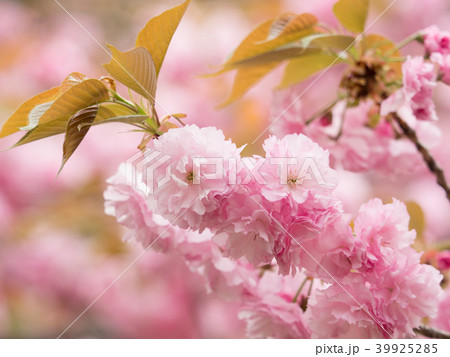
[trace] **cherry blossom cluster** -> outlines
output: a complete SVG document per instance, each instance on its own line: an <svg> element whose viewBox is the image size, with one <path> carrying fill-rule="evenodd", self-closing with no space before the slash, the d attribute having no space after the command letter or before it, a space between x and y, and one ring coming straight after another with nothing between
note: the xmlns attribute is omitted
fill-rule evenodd
<svg viewBox="0 0 450 357"><path fill-rule="evenodd" d="M216 128L188 125L181 128L171 129L149 144L150 157L157 153L167 158L164 165L144 165L138 173L135 167L123 164L116 175L108 181L109 185L105 193L106 212L127 228L126 239L137 241L145 248L180 256L191 269L204 277L207 289L226 299L239 301L242 307L240 317L246 321L248 336L253 337L331 338L378 337L411 337L423 318L436 316L441 277L437 269L420 263L420 255L411 247L416 233L408 228L409 218L405 205L397 200L385 205L377 198L362 206L358 215L352 222L352 217L344 212L341 202L332 195L339 178L337 172L330 167L328 152L303 134L292 134L279 139L273 136L264 141L265 157L241 157L241 150ZM137 187L129 185L129 172L141 178L151 178ZM141 190L143 186L153 185L152 190Z"/></svg>
<svg viewBox="0 0 450 357"><path fill-rule="evenodd" d="M307 115L301 99L292 94L295 89L279 93L274 103L274 117L270 132L280 137L293 133L303 133L331 152L331 162L333 167L341 167L347 170L357 172L372 170L389 175L410 173L419 167L424 167L414 144L404 137L401 129L392 117L393 114L398 115L415 132L420 143L427 149L435 148L439 143L442 134L436 124L438 119L432 98L434 90L439 81L450 86L450 33L439 30L435 25L419 32L417 39L425 48L424 55L409 57L401 64L401 84L386 75L386 82L375 88L373 93L363 98L352 98L352 88L341 87L341 94L335 104L316 117ZM384 67L382 62L374 71L382 72ZM287 111L282 110L295 100L299 102L295 105L290 105ZM381 76L377 75L374 79L381 81ZM375 59L367 59L369 63ZM283 111L283 116L277 115Z"/></svg>

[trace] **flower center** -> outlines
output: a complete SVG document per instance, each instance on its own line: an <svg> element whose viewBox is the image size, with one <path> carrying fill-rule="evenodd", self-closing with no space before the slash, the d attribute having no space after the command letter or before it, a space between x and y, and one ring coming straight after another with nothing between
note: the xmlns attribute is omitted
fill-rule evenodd
<svg viewBox="0 0 450 357"><path fill-rule="evenodd" d="M193 172L191 171L190 173L189 171L186 175L186 179L189 183L193 183L194 177L195 177Z"/></svg>
<svg viewBox="0 0 450 357"><path fill-rule="evenodd" d="M287 182L289 186L293 186L297 184L301 184L302 182L302 181L299 177L299 173L296 171L292 171L294 172L289 172L289 173L288 177Z"/></svg>

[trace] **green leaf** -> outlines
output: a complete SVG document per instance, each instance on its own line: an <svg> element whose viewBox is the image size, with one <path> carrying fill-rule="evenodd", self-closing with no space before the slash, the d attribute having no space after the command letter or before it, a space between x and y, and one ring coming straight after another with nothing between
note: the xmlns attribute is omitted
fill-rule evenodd
<svg viewBox="0 0 450 357"><path fill-rule="evenodd" d="M185 12L191 1L187 0L178 6L164 12L158 16L151 19L139 33L136 40L136 47L144 47L149 51L154 61L156 74L159 74L163 61L172 38Z"/></svg>
<svg viewBox="0 0 450 357"><path fill-rule="evenodd" d="M281 63L277 62L273 62L271 63L240 68L237 70L231 94L226 101L219 106L220 109L243 97L253 86L274 69Z"/></svg>
<svg viewBox="0 0 450 357"><path fill-rule="evenodd" d="M51 101L58 93L61 88L57 87L52 89L51 89L37 95L28 100L21 105L19 107L7 120L4 124L0 132L0 138L2 138L17 132L21 130L22 127L26 127L29 123L28 118L29 113L37 106L44 103Z"/></svg>
<svg viewBox="0 0 450 357"><path fill-rule="evenodd" d="M61 171L68 160L75 151L82 141L86 135L90 128L89 124L90 124L94 121L98 111L98 106L93 106L81 110L72 117L67 124L65 139L63 145L63 158L61 166L58 172L58 176ZM82 124L87 124L85 127L79 128Z"/></svg>
<svg viewBox="0 0 450 357"><path fill-rule="evenodd" d="M369 0L340 0L333 6L333 11L336 17L343 26L350 31L357 33L362 33L364 30L369 8Z"/></svg>
<svg viewBox="0 0 450 357"><path fill-rule="evenodd" d="M330 66L344 61L334 54L329 54L322 52L313 54L304 56L291 60L286 67L279 88L284 88L298 83L306 79L317 72Z"/></svg>
<svg viewBox="0 0 450 357"><path fill-rule="evenodd" d="M128 87L149 100L153 105L156 89L157 77L154 63L151 55L147 49L143 47L139 47L127 52L122 52L110 45L109 47L112 52L113 57L110 63L104 65L105 69L117 80Z"/></svg>
<svg viewBox="0 0 450 357"><path fill-rule="evenodd" d="M69 120L69 118L82 109L105 101L109 99L109 92L105 85L100 81L96 79L83 80L81 83L75 85L62 94L44 114L39 118L39 124L42 124L57 120Z"/></svg>

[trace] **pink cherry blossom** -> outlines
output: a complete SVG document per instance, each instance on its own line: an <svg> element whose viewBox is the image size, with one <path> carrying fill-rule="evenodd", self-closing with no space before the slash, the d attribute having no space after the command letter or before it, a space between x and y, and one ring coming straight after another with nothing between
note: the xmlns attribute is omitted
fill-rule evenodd
<svg viewBox="0 0 450 357"><path fill-rule="evenodd" d="M274 123L270 130L279 137L294 133L302 133L318 143L322 147L330 152L330 163L333 168L343 168L347 170L357 172L375 170L382 174L394 177L398 174L409 173L423 166L422 160L414 145L407 140L396 138L392 125L382 117L375 128L368 127L369 113L373 106L372 102L368 100L360 103L357 107L346 108L345 100L338 103L333 107L331 121L328 117L326 121L318 119L306 125L307 116L305 116L301 107L291 107L288 112ZM417 120L402 91L398 92L383 103L382 114L383 116L396 111L409 123L414 127L421 142L427 147L434 147L440 138L440 130L431 123ZM284 95L290 97L289 91Z"/></svg>
<svg viewBox="0 0 450 357"><path fill-rule="evenodd" d="M256 286L252 287L243 298L244 302L240 312L239 317L245 321L247 326L247 335L251 338L310 338L310 332L305 320L303 311L300 305L307 296L306 292L309 286L304 286L302 291L294 303L293 299L296 293L306 276L300 273L294 277L288 276L280 276L272 271L265 271Z"/></svg>
<svg viewBox="0 0 450 357"><path fill-rule="evenodd" d="M441 31L438 27L433 25L429 27L422 31L424 38L424 44L426 49L429 54L437 53L444 54L450 54L450 33L445 31Z"/></svg>
<svg viewBox="0 0 450 357"><path fill-rule="evenodd" d="M178 228L173 226L166 220L162 217L156 214L150 209L144 195L126 183L127 164L122 164L116 174L107 181L109 184L104 194L105 200L105 213L112 216L115 216L118 222L127 228L124 240L134 241L140 244L145 248L152 246L153 249L165 252L173 250L176 238L181 236L184 233Z"/></svg>
<svg viewBox="0 0 450 357"><path fill-rule="evenodd" d="M433 63L427 62L421 57L409 57L403 64L402 68L403 72L403 87L388 98L381 110L382 116L394 111L400 111L403 106L407 105L402 111L411 110L413 118L402 118L407 121L410 126L414 127L414 118L420 120L437 120L434 104L432 100L433 89L436 84L436 71ZM398 114L403 117L399 112Z"/></svg>
<svg viewBox="0 0 450 357"><path fill-rule="evenodd" d="M448 85L450 85L450 53L446 54L437 53L433 53L430 58L433 62L438 64L439 66L439 79L443 82Z"/></svg>
<svg viewBox="0 0 450 357"><path fill-rule="evenodd" d="M437 262L439 270L444 271L450 269L450 250L444 250L446 251L439 252L437 255Z"/></svg>
<svg viewBox="0 0 450 357"><path fill-rule="evenodd" d="M223 299L228 301L237 300L241 297L246 286L254 285L257 279L258 272L252 265L242 260L234 260L224 257L218 245L212 239L213 235L209 232L205 230L202 234L190 231L185 236L185 240L177 246L177 251L180 256L184 258L191 270L197 273L203 277L208 292L213 292Z"/></svg>
<svg viewBox="0 0 450 357"><path fill-rule="evenodd" d="M249 338L309 338L310 334L304 321L303 314L299 306L283 299L279 296L267 295L256 301L248 301L243 309L239 312L239 318L244 319L247 324L247 334Z"/></svg>
<svg viewBox="0 0 450 357"><path fill-rule="evenodd" d="M422 57L416 56L418 57L410 57L402 64L403 80L403 90L407 98L413 102L418 103L430 100L435 86L436 85L435 80L436 78L435 69L432 63L425 61Z"/></svg>
<svg viewBox="0 0 450 357"><path fill-rule="evenodd" d="M380 199L376 198L361 206L359 213L354 222L354 229L356 236L366 244L365 253L368 260L378 260L391 255L395 254L395 252L410 246L414 241L417 234L409 229L409 216L405 204L399 201L394 199L392 203L384 205Z"/></svg>
<svg viewBox="0 0 450 357"><path fill-rule="evenodd" d="M355 273L347 277L339 282L316 292L311 298L307 312L308 324L312 331L312 338L406 338L414 335L413 329L419 326L423 318L427 316L436 316L437 308L437 297L441 294L440 282L442 277L437 270L428 265L420 264L420 255L410 248L391 259L389 268L362 275Z"/></svg>
<svg viewBox="0 0 450 357"><path fill-rule="evenodd" d="M292 197L295 202L302 203L305 201L310 193L321 195L329 196L338 183L337 172L329 167L329 153L303 134L290 134L281 139L272 136L266 140L263 145L266 155L266 159L262 174L265 179L267 184L261 186L261 191L263 196L270 201L276 201L286 197Z"/></svg>
<svg viewBox="0 0 450 357"><path fill-rule="evenodd" d="M450 332L450 289L448 286L442 295L439 301L437 316L432 320L431 325L439 329Z"/></svg>
<svg viewBox="0 0 450 357"><path fill-rule="evenodd" d="M255 266L269 264L274 257L271 238L278 232L279 226L274 223L270 214L271 210L270 207L271 203L265 199L260 193L260 186L253 182L245 185L239 184L221 203L221 209L216 219L212 221L214 226L220 227L219 234L214 238L224 251L225 255L235 259L243 257L249 262ZM219 224L215 223L220 220Z"/></svg>
<svg viewBox="0 0 450 357"><path fill-rule="evenodd" d="M201 225L203 216L217 209L219 205L215 195L223 195L230 190L230 183L229 175L234 176L236 173L233 166L227 165L240 158L240 150L230 140L226 140L222 131L212 127L199 128L195 125L187 125L182 128L172 129L151 143L148 147L153 151L167 156L170 160L168 167L157 168L155 176L157 183L166 176L166 172L169 172L167 181L158 188L150 199L155 201L155 211L174 224L184 228L198 229Z"/></svg>

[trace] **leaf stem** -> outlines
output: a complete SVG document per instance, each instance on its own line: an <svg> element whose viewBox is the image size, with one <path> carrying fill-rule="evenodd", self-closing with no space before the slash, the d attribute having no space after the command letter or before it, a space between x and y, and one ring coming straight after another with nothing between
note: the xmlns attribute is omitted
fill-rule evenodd
<svg viewBox="0 0 450 357"><path fill-rule="evenodd" d="M120 95L115 91L111 89L109 89L114 99L115 99L120 102L124 103L128 103L127 104L134 107L133 103L127 100Z"/></svg>
<svg viewBox="0 0 450 357"><path fill-rule="evenodd" d="M431 173L435 175L437 182L444 190L447 198L450 202L450 188L448 184L443 171L435 160L428 151L419 141L417 135L413 129L409 127L407 123L396 114L391 114L393 119L399 125L404 134L410 141L414 143L417 149L421 154Z"/></svg>
<svg viewBox="0 0 450 357"><path fill-rule="evenodd" d="M152 105L151 107L153 118L155 119L158 129L161 125L159 118L159 117L156 110L155 105Z"/></svg>
<svg viewBox="0 0 450 357"><path fill-rule="evenodd" d="M149 114L137 104L133 102L131 102L127 100L121 96L116 92L110 89L109 91L112 93L113 98L114 98L116 103L122 104L132 110L138 114L147 115Z"/></svg>

